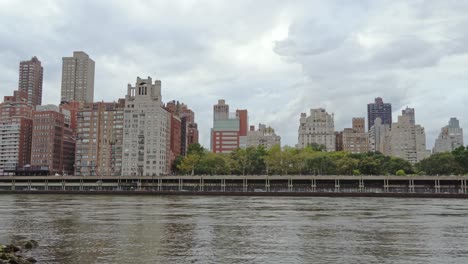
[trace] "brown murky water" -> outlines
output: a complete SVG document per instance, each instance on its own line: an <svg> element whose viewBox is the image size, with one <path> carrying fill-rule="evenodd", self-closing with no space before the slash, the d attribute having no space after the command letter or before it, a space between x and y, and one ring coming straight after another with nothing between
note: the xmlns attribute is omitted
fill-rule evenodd
<svg viewBox="0 0 468 264"><path fill-rule="evenodd" d="M35 195L0 195L0 242L7 242L16 234L40 241L40 247L27 253L39 259L41 263L468 263L468 200L434 199L350 198L226 197L178 196L163 197Z"/></svg>

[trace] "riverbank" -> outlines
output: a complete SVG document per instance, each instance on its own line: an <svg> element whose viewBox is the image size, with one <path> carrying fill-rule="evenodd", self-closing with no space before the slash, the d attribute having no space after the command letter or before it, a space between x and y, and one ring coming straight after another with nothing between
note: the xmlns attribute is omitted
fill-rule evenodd
<svg viewBox="0 0 468 264"><path fill-rule="evenodd" d="M332 197L377 197L400 198L440 198L463 199L468 199L468 193L402 193L390 192L386 193L382 192L260 192L228 192L206 191L62 191L26 190L22 191L0 190L0 195L5 194L53 194L88 195L113 195L136 196L172 196L176 195L191 196L242 196L277 197Z"/></svg>

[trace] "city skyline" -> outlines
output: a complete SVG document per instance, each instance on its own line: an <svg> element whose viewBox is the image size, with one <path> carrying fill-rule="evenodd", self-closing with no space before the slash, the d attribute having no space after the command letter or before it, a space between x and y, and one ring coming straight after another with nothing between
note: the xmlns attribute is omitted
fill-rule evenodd
<svg viewBox="0 0 468 264"><path fill-rule="evenodd" d="M260 5L241 2L228 5L208 4L174 4L146 6L142 3L128 6L118 2L103 13L104 3L90 3L84 4L51 2L45 3L30 3L38 12L26 17L20 16L21 4L5 2L0 3L1 22L7 28L1 34L3 41L0 56L0 96L10 95L18 85L18 63L37 55L44 67L43 104L58 104L60 100L61 58L76 50L84 50L96 63L95 101L113 101L125 91L125 86L137 76L154 76L164 82L163 99L176 98L191 105L198 118L201 143L208 148L212 121L211 105L219 98L225 98L230 104L249 111L249 124L267 123L282 137L282 144L293 146L297 143L298 115L313 108L324 108L335 114L335 131L350 127L352 117L366 116L366 105L379 96L393 105L392 116L394 120L405 106L417 109L418 121L426 130L428 150L432 148L440 131L450 117L457 117L462 127L466 127L467 113L462 99L467 98L464 66L468 64L465 54L466 36L462 26L467 23L467 19L457 15L465 4L455 3L440 5L435 2L412 4L401 2L381 4L362 2L362 5L344 6L333 21L331 13L337 3L279 3L269 5L258 17L248 16L245 21L228 22L248 7ZM202 15L196 12L188 16L186 22L157 24L160 18L135 18L136 14L147 13L158 7L170 15L187 15L187 8L212 13L214 18L201 19ZM229 34L219 32L220 26L208 31L211 19L218 19ZM453 39L449 42L429 38L424 32L435 29L441 38ZM390 11L403 7L406 12L399 13L394 21L389 20ZM109 21L105 23L76 24L85 15L92 21ZM123 43L117 43L109 32L121 33ZM443 20L437 9L453 15L451 20ZM21 29L28 21L38 25L30 31ZM128 22L128 29L119 29L117 19ZM336 61L345 52L353 52L353 56ZM40 13L50 18L46 23L38 21ZM427 20L440 22L437 27L425 24ZM341 30L338 26L349 20L353 21ZM384 27L389 27L394 36L387 35ZM212 42L204 40L202 33L207 33ZM349 17L354 12L361 15L359 19ZM306 36L315 34L321 37L313 40ZM305 15L301 9L314 10ZM373 58L363 62L357 58ZM417 29L418 34L408 34ZM84 10L100 10L89 13ZM262 18L264 23L255 23ZM137 31L135 38L130 37Z"/></svg>

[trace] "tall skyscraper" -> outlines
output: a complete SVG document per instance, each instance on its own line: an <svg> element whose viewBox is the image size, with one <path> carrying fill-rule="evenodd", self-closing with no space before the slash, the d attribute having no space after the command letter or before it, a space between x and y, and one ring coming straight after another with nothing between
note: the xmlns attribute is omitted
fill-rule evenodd
<svg viewBox="0 0 468 264"><path fill-rule="evenodd" d="M85 103L89 103L93 102L94 94L95 63L85 52L79 51L73 52L73 57L63 57L62 74L61 100L69 102L74 101Z"/></svg>
<svg viewBox="0 0 468 264"><path fill-rule="evenodd" d="M413 108L407 108L402 111L402 115L398 117L398 121L392 124L390 135L390 155L405 159L411 163L414 164L430 156L430 151L426 149L426 135L423 127L415 124L415 113Z"/></svg>
<svg viewBox="0 0 468 264"><path fill-rule="evenodd" d="M382 124L387 124L391 126L392 122L392 107L390 103L384 103L382 98L378 97L377 96L374 103L369 103L367 107L368 117L368 129L369 131L374 124L376 117L380 117Z"/></svg>
<svg viewBox="0 0 468 264"><path fill-rule="evenodd" d="M433 151L434 153L447 152L452 151L457 148L464 145L463 138L463 129L460 127L458 118L451 118L448 125L442 128L440 133L438 137L435 142L435 145Z"/></svg>
<svg viewBox="0 0 468 264"><path fill-rule="evenodd" d="M169 173L170 134L170 124L171 116L163 107L161 95L161 81L157 80L153 82L151 78L143 79L138 77L135 86L128 85L127 95L125 99L124 118L123 152L122 163L122 174L125 176L157 176Z"/></svg>
<svg viewBox="0 0 468 264"><path fill-rule="evenodd" d="M211 131L211 150L215 153L228 153L238 148L247 146L247 134L248 114L247 110L238 110L234 113L229 113L229 105L225 104L225 100L221 99L217 103L213 108L213 127Z"/></svg>
<svg viewBox="0 0 468 264"><path fill-rule="evenodd" d="M334 127L334 116L327 113L325 109L321 108L316 109L310 109L310 117L305 113L301 113L299 129L298 130L298 143L297 147L300 149L304 148L313 143L324 146L327 151L336 151L336 137Z"/></svg>
<svg viewBox="0 0 468 264"><path fill-rule="evenodd" d="M43 68L40 61L34 56L31 60L27 61L21 61L19 68L19 90L24 91L27 95L27 104L33 107L37 105L41 105L42 101L42 96L43 74Z"/></svg>

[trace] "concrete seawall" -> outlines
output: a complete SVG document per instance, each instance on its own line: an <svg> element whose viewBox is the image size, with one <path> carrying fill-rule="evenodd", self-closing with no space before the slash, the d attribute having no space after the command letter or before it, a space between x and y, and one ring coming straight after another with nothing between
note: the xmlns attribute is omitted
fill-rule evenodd
<svg viewBox="0 0 468 264"><path fill-rule="evenodd" d="M50 191L52 190L44 191L27 191L29 190L21 191L1 190L0 195L11 194L18 194L53 195L57 194L66 195L98 195L149 196L172 196L176 195L193 196L247 196L270 197L350 197L379 197L402 198L440 198L463 199L468 199L468 194L464 193L383 193L361 192L238 192L194 191Z"/></svg>

